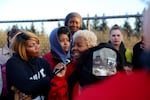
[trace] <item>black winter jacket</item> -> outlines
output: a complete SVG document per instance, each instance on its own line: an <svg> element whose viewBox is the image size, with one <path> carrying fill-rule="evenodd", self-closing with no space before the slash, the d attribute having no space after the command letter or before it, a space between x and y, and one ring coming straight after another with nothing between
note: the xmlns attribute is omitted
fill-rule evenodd
<svg viewBox="0 0 150 100"><path fill-rule="evenodd" d="M72 93L72 89L77 81L79 82L81 86L85 86L96 82L99 81L103 80L105 78L109 76L105 75L107 76L100 76L94 75L92 69L93 71L93 55L94 57L93 53L98 50L105 48L108 48L115 52L117 56L115 57L117 57L116 60L116 69L119 70L123 70L123 62L122 58L120 54L117 50L113 48L111 44L107 43L100 43L98 46L91 48L84 52L81 56L78 62L77 63L76 67L77 67L73 74L70 77L68 81L69 83L69 93ZM106 51L105 53L107 53ZM108 53L107 55L109 55Z"/></svg>
<svg viewBox="0 0 150 100"><path fill-rule="evenodd" d="M49 89L50 83L51 78L52 80L53 75L52 70L50 68L49 64L42 58L35 58L28 61L25 61L21 59L18 55L15 54L7 61L6 66L6 74L8 86L8 91L9 91L8 95L10 100L13 100L14 93L11 89L11 86L15 86L18 90L28 95L32 95L33 99L34 98L41 95L47 95L47 93Z"/></svg>

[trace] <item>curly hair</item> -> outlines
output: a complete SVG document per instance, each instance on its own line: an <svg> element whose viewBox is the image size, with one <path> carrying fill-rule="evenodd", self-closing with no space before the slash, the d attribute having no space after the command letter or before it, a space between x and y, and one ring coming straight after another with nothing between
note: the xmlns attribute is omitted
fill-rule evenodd
<svg viewBox="0 0 150 100"><path fill-rule="evenodd" d="M80 37L84 38L89 48L92 47L96 46L97 44L97 37L94 32L86 30L79 30L76 32L75 33L73 36L73 42L76 38Z"/></svg>

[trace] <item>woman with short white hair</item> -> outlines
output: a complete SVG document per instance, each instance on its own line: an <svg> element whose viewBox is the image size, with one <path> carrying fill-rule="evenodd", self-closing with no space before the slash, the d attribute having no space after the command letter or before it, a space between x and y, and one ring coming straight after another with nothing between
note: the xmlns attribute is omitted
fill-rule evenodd
<svg viewBox="0 0 150 100"><path fill-rule="evenodd" d="M84 51L97 45L97 37L94 32L86 30L78 30L78 31L74 33L73 38L73 43L72 54L73 58L78 59L80 56Z"/></svg>

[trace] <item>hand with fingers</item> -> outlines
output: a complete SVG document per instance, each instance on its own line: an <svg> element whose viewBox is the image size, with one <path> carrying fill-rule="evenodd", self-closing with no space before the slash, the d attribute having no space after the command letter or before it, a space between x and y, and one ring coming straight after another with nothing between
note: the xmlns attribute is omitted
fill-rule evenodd
<svg viewBox="0 0 150 100"><path fill-rule="evenodd" d="M11 89L12 90L15 92L14 99L15 100L32 100L32 96L31 95L27 95L24 93L19 91L16 87L12 86Z"/></svg>
<svg viewBox="0 0 150 100"><path fill-rule="evenodd" d="M65 75L66 71L66 65L63 63L58 63L54 68L54 72L56 76L61 77Z"/></svg>

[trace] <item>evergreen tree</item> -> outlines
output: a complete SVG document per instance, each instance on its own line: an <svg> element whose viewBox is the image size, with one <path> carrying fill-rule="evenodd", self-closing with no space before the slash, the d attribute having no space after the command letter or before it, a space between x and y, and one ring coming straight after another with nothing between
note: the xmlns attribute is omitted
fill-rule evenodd
<svg viewBox="0 0 150 100"><path fill-rule="evenodd" d="M36 34L36 30L34 25L32 21L32 23L29 31Z"/></svg>
<svg viewBox="0 0 150 100"><path fill-rule="evenodd" d="M21 30L25 30L23 26L20 27Z"/></svg>
<svg viewBox="0 0 150 100"><path fill-rule="evenodd" d="M89 15L88 13L87 18L88 16L87 23L87 29L90 30L91 28L90 20Z"/></svg>
<svg viewBox="0 0 150 100"><path fill-rule="evenodd" d="M99 28L99 20L97 19L97 15L95 15L95 19L93 21L92 29L98 30Z"/></svg>
<svg viewBox="0 0 150 100"><path fill-rule="evenodd" d="M26 25L25 30L26 31L30 31Z"/></svg>
<svg viewBox="0 0 150 100"><path fill-rule="evenodd" d="M59 21L58 22L58 27L62 26L61 25Z"/></svg>
<svg viewBox="0 0 150 100"><path fill-rule="evenodd" d="M105 33L109 30L109 26L108 28L107 22L105 18L102 19L102 23L101 23L99 28L101 32L102 31L104 33ZM103 13L103 17L105 16Z"/></svg>
<svg viewBox="0 0 150 100"><path fill-rule="evenodd" d="M134 30L137 36L139 36L141 34L142 30L142 17L135 17L135 29ZM139 15L139 13L136 14Z"/></svg>
<svg viewBox="0 0 150 100"><path fill-rule="evenodd" d="M19 29L17 24L16 24L12 26L12 29Z"/></svg>
<svg viewBox="0 0 150 100"><path fill-rule="evenodd" d="M130 37L132 33L132 29L130 23L129 25L128 19L127 19L124 24L123 27L124 31L127 33L128 39Z"/></svg>
<svg viewBox="0 0 150 100"><path fill-rule="evenodd" d="M16 24L11 27L9 27L5 30L9 31L13 29L19 29L17 24Z"/></svg>
<svg viewBox="0 0 150 100"><path fill-rule="evenodd" d="M83 20L82 25L82 29L87 29L87 27L85 23L84 22Z"/></svg>
<svg viewBox="0 0 150 100"><path fill-rule="evenodd" d="M44 34L45 33L44 24L42 21L41 26L41 34Z"/></svg>

